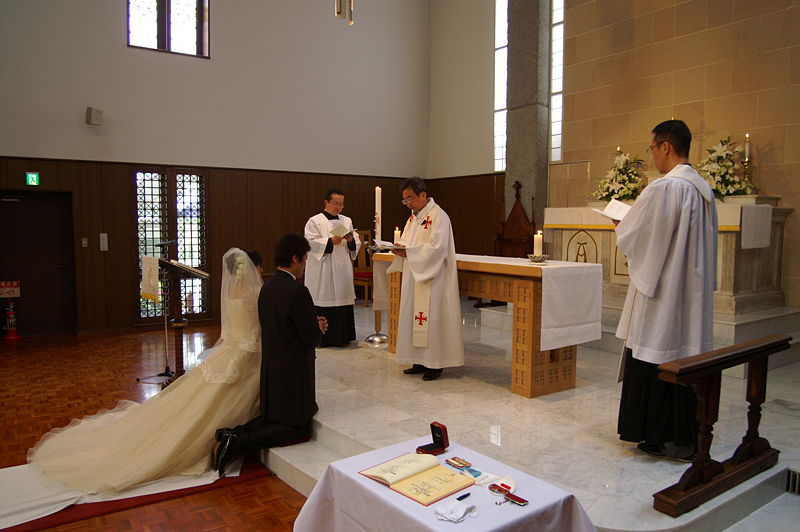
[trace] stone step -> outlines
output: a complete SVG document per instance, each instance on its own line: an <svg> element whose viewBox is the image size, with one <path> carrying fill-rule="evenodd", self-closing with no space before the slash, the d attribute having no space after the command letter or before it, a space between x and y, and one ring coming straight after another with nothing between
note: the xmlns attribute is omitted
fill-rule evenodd
<svg viewBox="0 0 800 532"><path fill-rule="evenodd" d="M308 442L291 446L274 448L261 451L261 461L282 480L307 497L329 463L351 456L372 450L372 448L347 434L336 429L315 419L313 423L313 438Z"/></svg>

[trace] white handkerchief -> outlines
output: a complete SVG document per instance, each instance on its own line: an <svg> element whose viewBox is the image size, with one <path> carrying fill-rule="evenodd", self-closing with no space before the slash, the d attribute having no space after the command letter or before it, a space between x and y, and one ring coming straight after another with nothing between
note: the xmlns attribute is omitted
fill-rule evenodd
<svg viewBox="0 0 800 532"><path fill-rule="evenodd" d="M434 509L436 518L440 520L446 520L458 523L462 521L468 516L477 517L478 513L475 505L467 505L462 502L455 499L437 505Z"/></svg>

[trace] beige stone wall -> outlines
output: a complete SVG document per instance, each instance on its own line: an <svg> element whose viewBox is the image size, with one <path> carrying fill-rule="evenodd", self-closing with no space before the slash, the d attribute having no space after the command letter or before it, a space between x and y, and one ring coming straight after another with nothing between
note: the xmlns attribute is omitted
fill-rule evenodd
<svg viewBox="0 0 800 532"><path fill-rule="evenodd" d="M695 136L689 160L697 164L706 149L729 135L742 144L746 131L751 134L754 171L753 180L760 193L782 196L781 205L799 210L788 218L785 234L783 276L788 305L800 307L800 105L800 2L793 0L566 0L565 31L565 55L564 164L588 160L591 192L598 178L609 170L616 145L645 159L647 169L653 170L652 161L645 153L654 124L674 117L686 121Z"/></svg>

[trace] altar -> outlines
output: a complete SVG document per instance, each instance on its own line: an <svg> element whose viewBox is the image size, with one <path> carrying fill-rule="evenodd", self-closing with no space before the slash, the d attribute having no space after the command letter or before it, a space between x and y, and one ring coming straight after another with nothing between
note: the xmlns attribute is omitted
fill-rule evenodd
<svg viewBox="0 0 800 532"><path fill-rule="evenodd" d="M601 335L602 265L557 261L534 263L527 259L456 254L460 295L503 301L513 303L511 389L513 393L530 398L576 387L576 344L599 339ZM402 279L402 273L385 273L394 256L388 253L375 253L373 257L375 310L389 310L389 352L395 354Z"/></svg>
<svg viewBox="0 0 800 532"><path fill-rule="evenodd" d="M785 296L782 285L784 226L793 209L778 206L779 198L774 196L734 197L717 204L719 231L717 265L717 289L714 293L714 347L722 347L771 333L786 333L800 329L800 309L785 306ZM587 207L545 208L544 228L547 252L556 259L603 264L603 329L609 332L616 327L627 290L629 278L626 259L616 246L616 235L612 222ZM612 346L606 345L604 349L615 350Z"/></svg>

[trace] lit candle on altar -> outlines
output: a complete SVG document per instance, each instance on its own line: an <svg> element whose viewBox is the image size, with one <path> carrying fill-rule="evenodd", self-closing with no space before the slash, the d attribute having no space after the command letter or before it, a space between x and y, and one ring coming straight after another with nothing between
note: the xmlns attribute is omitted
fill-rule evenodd
<svg viewBox="0 0 800 532"><path fill-rule="evenodd" d="M375 188L375 239L380 241L381 237L381 187L377 186Z"/></svg>
<svg viewBox="0 0 800 532"><path fill-rule="evenodd" d="M394 231L394 236L393 243L398 243L400 240L401 236L401 232L397 226Z"/></svg>
<svg viewBox="0 0 800 532"><path fill-rule="evenodd" d="M749 133L746 133L745 138L746 136L745 145L745 158L749 160L750 152L750 137Z"/></svg>
<svg viewBox="0 0 800 532"><path fill-rule="evenodd" d="M534 235L534 247L533 256L543 256L542 249L542 231L538 231L536 235Z"/></svg>

